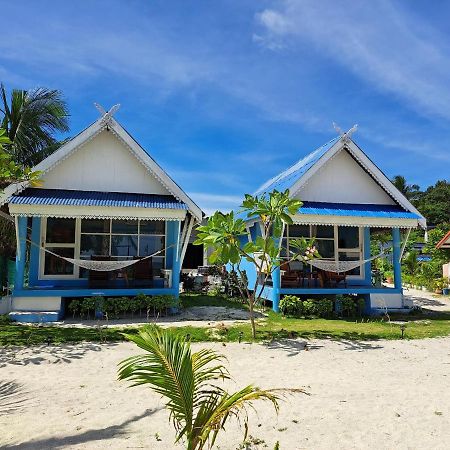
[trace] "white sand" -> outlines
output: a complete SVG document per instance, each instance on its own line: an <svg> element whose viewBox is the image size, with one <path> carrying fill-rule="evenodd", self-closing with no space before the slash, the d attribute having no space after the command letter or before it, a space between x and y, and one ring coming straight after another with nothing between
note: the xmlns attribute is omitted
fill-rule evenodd
<svg viewBox="0 0 450 450"><path fill-rule="evenodd" d="M258 417L251 415L250 434L265 441L268 446L251 447L272 449L278 439L281 449L450 449L450 338L416 341L386 341L358 343L350 342L310 341L306 352L302 341L287 341L270 346L244 344L208 345L228 355L230 372L235 378L234 388L253 382L262 387L305 387L311 395L296 395L283 402L278 418L268 404L257 404ZM161 400L146 387L127 389L127 383L116 381L116 363L138 351L130 342L113 345L84 345L27 349L15 352L3 349L0 353L0 385L12 381L21 385L16 399L24 402L16 409L0 404L0 447L19 449L175 449L173 442L174 434ZM218 441L219 449L237 449L241 436L238 426L233 422Z"/></svg>

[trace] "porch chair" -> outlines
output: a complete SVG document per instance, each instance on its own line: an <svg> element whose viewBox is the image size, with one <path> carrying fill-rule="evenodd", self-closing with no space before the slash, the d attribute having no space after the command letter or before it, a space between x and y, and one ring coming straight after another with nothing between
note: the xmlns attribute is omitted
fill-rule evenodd
<svg viewBox="0 0 450 450"><path fill-rule="evenodd" d="M153 283L153 271L152 258L148 258L144 260L140 260L134 264L134 284L141 286L152 287Z"/></svg>
<svg viewBox="0 0 450 450"><path fill-rule="evenodd" d="M281 287L292 287L294 288L299 287L303 287L304 277L303 270L293 269L292 264L287 262L280 265L280 270L284 272L281 277Z"/></svg>
<svg viewBox="0 0 450 450"><path fill-rule="evenodd" d="M324 287L328 287L332 288L334 287L338 287L339 283L343 282L345 288L347 287L346 274L344 273L337 273L329 271L320 270L319 273L319 277Z"/></svg>
<svg viewBox="0 0 450 450"><path fill-rule="evenodd" d="M110 272L105 271L101 271L89 270L88 280L88 284L90 288L95 288L108 287L110 283ZM109 261L111 258L108 256L102 256L92 255L90 260L97 261Z"/></svg>

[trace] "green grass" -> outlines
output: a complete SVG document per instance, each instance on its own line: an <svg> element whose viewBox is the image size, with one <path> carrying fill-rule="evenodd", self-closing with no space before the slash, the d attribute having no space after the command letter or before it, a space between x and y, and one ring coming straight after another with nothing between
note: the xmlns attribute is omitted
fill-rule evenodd
<svg viewBox="0 0 450 450"><path fill-rule="evenodd" d="M301 319L289 318L268 310L268 317L258 321L256 341L274 340L297 337L307 339L315 338L358 341L401 338L401 330L398 324L389 323L379 318L374 318L359 320L327 319ZM83 341L96 342L116 342L124 340L123 333L137 333L138 327L104 327L100 328L86 328L28 325L21 325L2 320L0 315L0 346L17 345L22 346L44 344L74 343ZM391 321L406 320L405 339L417 339L450 336L450 313L432 315L422 315L391 316ZM225 342L252 341L250 323L246 323L230 326L226 325L212 330L208 328L191 326L173 327L173 332L194 342L219 341ZM218 297L209 297L205 295L183 295L183 303L185 307L198 306L224 306L242 309L246 306L234 301Z"/></svg>

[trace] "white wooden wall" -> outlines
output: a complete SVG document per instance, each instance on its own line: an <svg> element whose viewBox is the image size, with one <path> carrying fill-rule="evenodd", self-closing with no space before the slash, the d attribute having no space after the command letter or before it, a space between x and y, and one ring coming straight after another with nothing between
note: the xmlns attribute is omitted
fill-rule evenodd
<svg viewBox="0 0 450 450"><path fill-rule="evenodd" d="M104 130L94 138L72 154L43 177L44 183L42 187L46 188L87 190L121 192L127 192L157 194L170 194L167 190L136 158L119 140L112 132Z"/></svg>
<svg viewBox="0 0 450 450"><path fill-rule="evenodd" d="M324 165L308 182L305 186L300 189L296 197L304 201L311 201L341 203L374 204L384 204L391 205L396 204L389 196L365 171L354 159L347 151L342 151Z"/></svg>

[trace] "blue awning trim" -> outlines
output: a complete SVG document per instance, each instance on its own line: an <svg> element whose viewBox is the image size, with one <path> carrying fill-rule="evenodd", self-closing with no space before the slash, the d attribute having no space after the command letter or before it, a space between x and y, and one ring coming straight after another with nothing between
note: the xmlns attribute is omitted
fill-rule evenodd
<svg viewBox="0 0 450 450"><path fill-rule="evenodd" d="M169 195L130 193L69 190L28 188L18 194L13 196L9 200L9 204L67 206L90 206L143 208L169 209L186 210L188 209L186 204L177 200L174 196Z"/></svg>
<svg viewBox="0 0 450 450"><path fill-rule="evenodd" d="M365 217L387 218L404 219L420 219L421 217L417 214L405 210L397 205L362 204L335 203L323 202L315 202L305 201L298 212L299 214L320 215L346 216Z"/></svg>

